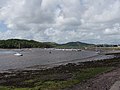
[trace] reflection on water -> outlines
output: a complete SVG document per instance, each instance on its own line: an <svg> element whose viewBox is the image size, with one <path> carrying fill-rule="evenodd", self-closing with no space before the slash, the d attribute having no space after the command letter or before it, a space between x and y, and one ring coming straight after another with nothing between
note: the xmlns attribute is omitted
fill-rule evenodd
<svg viewBox="0 0 120 90"><path fill-rule="evenodd" d="M12 54L16 52L12 50L11 50L0 50L0 55L3 54Z"/></svg>

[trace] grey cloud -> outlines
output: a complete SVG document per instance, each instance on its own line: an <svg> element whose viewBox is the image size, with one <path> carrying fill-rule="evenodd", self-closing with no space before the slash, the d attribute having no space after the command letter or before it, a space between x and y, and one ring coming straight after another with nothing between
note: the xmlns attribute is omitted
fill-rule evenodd
<svg viewBox="0 0 120 90"><path fill-rule="evenodd" d="M19 38L34 39L40 41L51 41L61 43L71 41L87 41L87 42L91 41L92 43L103 42L102 38L103 39L105 40L104 42L108 43L115 39L113 35L117 33L117 37L119 38L119 36L118 32L120 31L118 27L120 27L115 25L115 23L120 23L120 1L118 0L8 0L8 2L3 4L2 4L2 8L0 10L0 20L4 21L7 26L9 30L8 31L4 33L0 33L0 36L4 38ZM3 2L0 0L1 3ZM109 41L108 39L109 36Z"/></svg>

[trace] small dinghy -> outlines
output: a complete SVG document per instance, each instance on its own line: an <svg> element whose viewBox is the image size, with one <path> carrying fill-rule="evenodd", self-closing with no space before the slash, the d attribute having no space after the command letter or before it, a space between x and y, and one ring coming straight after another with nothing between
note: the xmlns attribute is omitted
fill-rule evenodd
<svg viewBox="0 0 120 90"><path fill-rule="evenodd" d="M16 53L13 55L18 56L22 56L24 55L20 53Z"/></svg>
<svg viewBox="0 0 120 90"><path fill-rule="evenodd" d="M13 55L18 56L23 56L23 54L17 52ZM21 49L20 43L19 45L19 49Z"/></svg>

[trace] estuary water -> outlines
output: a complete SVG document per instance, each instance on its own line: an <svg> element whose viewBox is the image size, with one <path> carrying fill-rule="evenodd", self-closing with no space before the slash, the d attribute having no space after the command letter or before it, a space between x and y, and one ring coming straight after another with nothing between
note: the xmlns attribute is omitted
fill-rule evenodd
<svg viewBox="0 0 120 90"><path fill-rule="evenodd" d="M0 55L11 54L15 53L15 51L11 50L7 50L1 49L0 51Z"/></svg>
<svg viewBox="0 0 120 90"><path fill-rule="evenodd" d="M83 51L67 50L62 50L46 49L38 49L32 48L34 49L29 49L17 50L13 49L15 50L3 50L5 49L0 50L0 71L4 70L17 69L24 69L24 68L33 66L38 65L44 65L56 63L67 62L71 62L71 61L73 62L77 60L78 62L89 61L89 59L92 60L99 59L112 58L104 55L99 56L96 52L92 51ZM13 54L17 52L19 52L23 54L23 56L16 56Z"/></svg>

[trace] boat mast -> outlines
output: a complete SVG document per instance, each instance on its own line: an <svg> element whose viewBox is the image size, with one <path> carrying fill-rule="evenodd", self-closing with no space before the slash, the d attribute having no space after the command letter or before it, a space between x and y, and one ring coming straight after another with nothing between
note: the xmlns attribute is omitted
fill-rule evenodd
<svg viewBox="0 0 120 90"><path fill-rule="evenodd" d="M21 49L20 42L19 44L19 49Z"/></svg>

